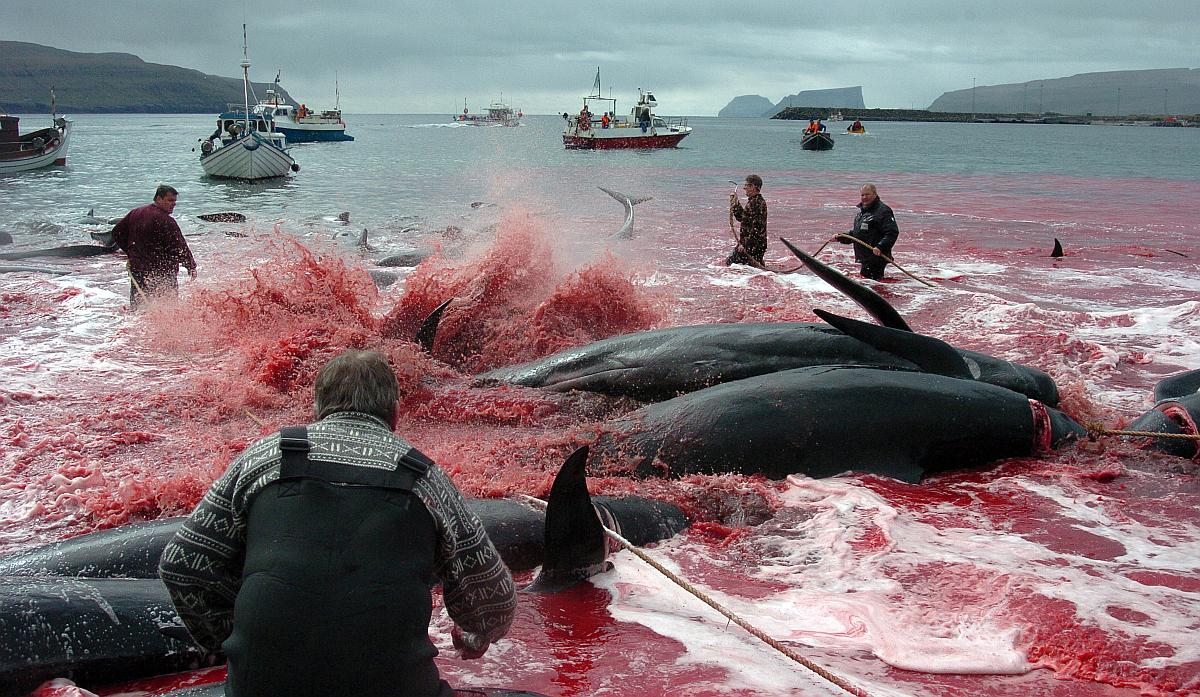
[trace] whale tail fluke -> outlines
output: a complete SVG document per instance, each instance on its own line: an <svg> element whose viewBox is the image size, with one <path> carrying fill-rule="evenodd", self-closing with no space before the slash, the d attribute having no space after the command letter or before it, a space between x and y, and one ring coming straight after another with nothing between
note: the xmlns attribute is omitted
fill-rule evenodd
<svg viewBox="0 0 1200 697"><path fill-rule="evenodd" d="M612 566L606 559L608 548L603 524L587 490L585 471L589 448L584 446L578 449L565 461L552 485L546 509L543 565L537 578L524 591L539 593L555 592L572 586L598 573L608 570Z"/></svg>
<svg viewBox="0 0 1200 697"><path fill-rule="evenodd" d="M643 197L634 197L602 187L597 187L602 191L606 193L619 202L624 203L625 201L629 201L630 205L634 205L651 200L654 198L649 196Z"/></svg>
<svg viewBox="0 0 1200 697"><path fill-rule="evenodd" d="M1056 237L1054 240L1054 246L1050 256L1053 258L1060 258L1064 256L1064 252L1060 241Z"/></svg>

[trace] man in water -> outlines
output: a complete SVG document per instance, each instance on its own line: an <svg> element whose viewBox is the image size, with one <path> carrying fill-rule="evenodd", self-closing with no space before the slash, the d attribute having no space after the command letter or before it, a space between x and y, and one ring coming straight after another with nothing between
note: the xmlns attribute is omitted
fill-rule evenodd
<svg viewBox="0 0 1200 697"><path fill-rule="evenodd" d="M726 260L726 265L741 263L763 268L763 259L767 246L766 228L767 218L767 208L763 197L760 192L763 180L758 175L752 174L747 176L743 187L748 198L745 207L741 204L736 193L730 193L730 208L732 216L741 223L737 246L733 252Z"/></svg>
<svg viewBox="0 0 1200 697"><path fill-rule="evenodd" d="M898 237L899 232L893 211L878 196L876 186L870 182L861 186L859 209L855 219L853 228L849 233L837 235L838 242L854 245L855 258L861 265L860 273L863 277L874 280L881 280L888 261L883 256L891 257L893 247ZM848 238L852 236L871 246L866 246Z"/></svg>
<svg viewBox="0 0 1200 697"><path fill-rule="evenodd" d="M131 282L130 299L131 307L136 308L149 297L177 293L178 285L177 277L180 264L186 268L190 277L196 278L196 263L178 224L171 216L176 205L178 194L176 189L167 185L160 185L155 192L153 203L133 210L120 220L112 230L112 240L128 256L128 270Z"/></svg>
<svg viewBox="0 0 1200 697"><path fill-rule="evenodd" d="M447 697L453 694L432 660L438 652L428 637L434 584L441 582L445 608L453 622L451 640L464 658L478 658L510 629L516 605L513 581L481 523L443 470L394 432L399 386L392 370L381 353L346 350L321 368L315 382L315 423L270 435L249 446L215 483L163 552L158 571L181 618L196 642L211 650L222 649L229 660L225 695L232 697L325 697L329 695Z"/></svg>

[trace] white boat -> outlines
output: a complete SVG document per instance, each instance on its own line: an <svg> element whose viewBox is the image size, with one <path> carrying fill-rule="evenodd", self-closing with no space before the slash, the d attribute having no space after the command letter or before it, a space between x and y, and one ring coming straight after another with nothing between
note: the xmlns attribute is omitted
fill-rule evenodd
<svg viewBox="0 0 1200 697"><path fill-rule="evenodd" d="M830 122L840 122L844 120L844 118L841 112L837 111L838 112L831 112L826 120Z"/></svg>
<svg viewBox="0 0 1200 697"><path fill-rule="evenodd" d="M289 143L304 142L351 141L355 139L346 133L346 125L340 110L340 90L335 86L337 97L334 108L318 112L308 109L305 104L295 106L284 101L279 90L280 75L277 73L273 86L267 90L266 98L257 103L253 109L255 113L273 117L276 131L283 134Z"/></svg>
<svg viewBox="0 0 1200 697"><path fill-rule="evenodd" d="M64 117L57 116L56 109L52 106L52 126L27 133L23 136L19 132L19 117L0 113L0 174L14 173L38 169L51 166L61 166L66 164L70 136L71 122ZM52 92L51 99L53 106L54 100Z"/></svg>
<svg viewBox="0 0 1200 697"><path fill-rule="evenodd" d="M470 113L465 100L462 114L455 117L456 122L472 125L499 125L509 127L519 126L523 113L519 110L515 111L511 106L500 101L494 102L488 106L486 112L478 114Z"/></svg>
<svg viewBox="0 0 1200 697"><path fill-rule="evenodd" d="M259 180L286 176L290 172L299 171L299 167L288 153L285 136L275 130L274 115L250 112L249 103L249 88L248 69L251 65L246 48L244 24L244 57L242 62L244 89L244 104L239 108L232 108L217 117L217 130L201 143L200 162L206 174L213 177L246 180Z"/></svg>
<svg viewBox="0 0 1200 697"><path fill-rule="evenodd" d="M685 118L677 117L666 118L655 115L651 110L658 105L653 93L639 89L639 98L627 117L617 117L616 112L616 99L600 97L600 72L598 67L592 94L584 98L584 105L578 115L562 114L566 124L563 134L563 145L569 149L642 149L674 147L692 131ZM601 105L601 115L597 116L592 110L592 105Z"/></svg>

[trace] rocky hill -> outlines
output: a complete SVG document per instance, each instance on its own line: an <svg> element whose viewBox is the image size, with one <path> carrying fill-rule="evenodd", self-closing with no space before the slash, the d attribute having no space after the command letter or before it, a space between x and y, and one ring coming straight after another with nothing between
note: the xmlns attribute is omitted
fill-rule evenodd
<svg viewBox="0 0 1200 697"><path fill-rule="evenodd" d="M1107 116L1189 114L1200 112L1200 69L1175 68L1165 69L1087 73L1059 78L998 85L989 85L946 92L930 105L929 111L950 112L1057 113L1061 114Z"/></svg>
<svg viewBox="0 0 1200 697"><path fill-rule="evenodd" d="M45 113L50 111L50 88L55 90L58 113L216 113L243 101L242 78L219 77L180 67L148 63L133 55L120 53L78 53L25 42L0 41L0 110L15 113ZM265 95L268 83L252 83L259 97ZM281 97L294 103L285 92Z"/></svg>
<svg viewBox="0 0 1200 697"><path fill-rule="evenodd" d="M864 108L861 86L803 91L785 97L777 103L773 103L765 97L757 95L745 95L737 97L718 112L718 117L748 117L771 118L789 106L801 106L836 109L847 108Z"/></svg>

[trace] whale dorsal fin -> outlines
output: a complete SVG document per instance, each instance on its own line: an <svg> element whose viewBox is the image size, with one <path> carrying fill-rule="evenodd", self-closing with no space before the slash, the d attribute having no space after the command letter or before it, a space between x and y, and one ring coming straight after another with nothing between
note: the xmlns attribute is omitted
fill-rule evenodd
<svg viewBox="0 0 1200 697"><path fill-rule="evenodd" d="M431 353L436 335L441 316L453 299L448 299L441 304L432 311L423 322L414 337L414 342L420 345L426 353Z"/></svg>
<svg viewBox="0 0 1200 697"><path fill-rule="evenodd" d="M546 511L543 566L538 576L525 592L552 592L566 588L607 569L606 558L607 547L603 525L590 498L586 485L585 470L589 449L584 445L569 456L556 476L549 495Z"/></svg>
<svg viewBox="0 0 1200 697"><path fill-rule="evenodd" d="M913 332L883 327L847 318L819 309L814 309L814 313L824 321L846 334L875 348L897 356L915 364L924 372L964 379L975 379L969 367L960 353L950 345L938 339Z"/></svg>
<svg viewBox="0 0 1200 697"><path fill-rule="evenodd" d="M883 326L898 330L911 331L911 329L897 311L882 297L870 289L852 280L800 250L785 239L780 238L787 248L795 255L816 275L847 296L860 306Z"/></svg>
<svg viewBox="0 0 1200 697"><path fill-rule="evenodd" d="M1064 256L1063 248L1060 241L1056 237L1054 240L1054 246L1052 252L1050 256L1053 258L1059 258Z"/></svg>

